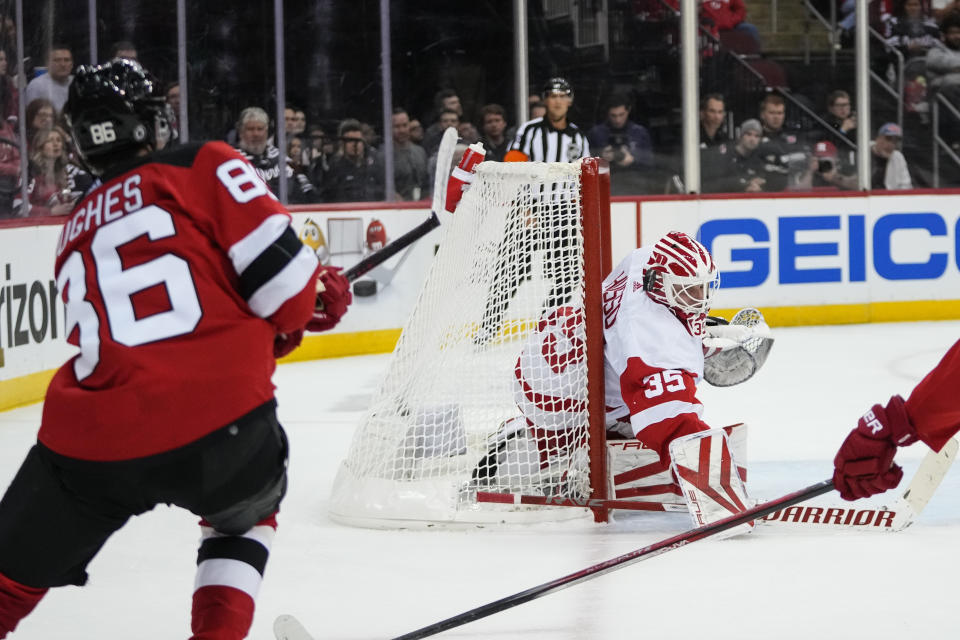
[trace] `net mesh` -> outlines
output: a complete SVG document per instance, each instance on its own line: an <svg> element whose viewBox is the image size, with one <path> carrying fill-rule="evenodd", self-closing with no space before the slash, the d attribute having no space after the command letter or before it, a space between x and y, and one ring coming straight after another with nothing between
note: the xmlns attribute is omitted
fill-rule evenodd
<svg viewBox="0 0 960 640"><path fill-rule="evenodd" d="M440 246L414 310L404 328L386 374L338 472L330 512L341 519L484 520L481 511L502 513L507 507L476 504L476 490L589 498L586 404L587 387L582 314L584 292L580 176L579 163L486 163L479 165L476 178L454 215L444 218ZM518 400L531 399L543 413L531 423L518 407Z"/></svg>

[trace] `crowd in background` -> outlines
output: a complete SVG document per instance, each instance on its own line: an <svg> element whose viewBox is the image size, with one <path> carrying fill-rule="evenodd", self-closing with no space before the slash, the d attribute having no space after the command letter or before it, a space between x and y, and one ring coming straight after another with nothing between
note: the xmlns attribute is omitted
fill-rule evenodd
<svg viewBox="0 0 960 640"><path fill-rule="evenodd" d="M444 129L455 127L463 144L483 142L489 160L503 160L514 141L517 129L531 118L545 117L540 95L530 95L529 111L514 119L499 103L464 105L455 87L437 91L430 112L415 113L399 105L392 114L393 194L386 193L384 145L378 126L355 118L318 121L289 101L284 116L286 150L276 148L276 127L266 101L239 109L234 126L222 136L243 153L276 192L282 179L291 204L396 200L416 201L430 197L438 145ZM821 97L823 109L818 115L829 128L807 128L786 118L788 111L782 92L770 89L753 113L728 114L724 92L703 94L700 104L701 192L776 192L853 189L858 185L855 147L857 118L850 87L840 87ZM21 154L17 83L9 72L10 51L0 48L0 217L62 215L95 180L76 160L61 116L75 64L70 44L53 43L44 63L26 85L27 203L22 202ZM928 123L931 101L939 95L960 106L960 2L933 11L926 0L874 0L888 53L876 56L874 67L879 74L891 74L890 50L898 50L905 61L905 103L908 117ZM594 154L611 163L613 194L662 193L670 189L653 135L634 117L635 95L613 92L600 104L600 122L578 122ZM911 164L903 152L905 127L895 122L881 122L872 133L870 189L901 189L914 187ZM719 0L701 3L701 22L712 34L736 33L761 46L757 29L746 20L743 2ZM178 144L180 86L173 82L163 88L169 107L171 144ZM109 56L137 59L135 43L116 42ZM960 153L960 126L943 125L944 136ZM0 29L10 31L13 22L7 18Z"/></svg>

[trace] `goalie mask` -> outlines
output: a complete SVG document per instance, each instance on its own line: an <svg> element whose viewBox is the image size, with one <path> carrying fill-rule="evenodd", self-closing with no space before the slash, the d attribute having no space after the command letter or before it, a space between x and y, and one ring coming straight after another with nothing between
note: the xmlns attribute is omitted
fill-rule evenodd
<svg viewBox="0 0 960 640"><path fill-rule="evenodd" d="M143 148L161 148L170 138L167 106L154 81L138 63L127 59L115 59L98 66L85 65L78 67L69 90L69 97L64 109L64 114L79 154L91 171L99 175L111 165L134 158Z"/></svg>
<svg viewBox="0 0 960 640"><path fill-rule="evenodd" d="M673 231L660 238L654 246L643 273L644 289L654 301L667 307L685 324L692 335L702 335L705 318L710 308L713 296L719 285L719 273L710 253L702 244L683 232Z"/></svg>

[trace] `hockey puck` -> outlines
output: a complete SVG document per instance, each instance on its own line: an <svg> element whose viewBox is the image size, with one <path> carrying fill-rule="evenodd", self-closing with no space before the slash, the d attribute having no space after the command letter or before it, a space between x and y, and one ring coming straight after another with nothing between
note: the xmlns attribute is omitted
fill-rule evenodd
<svg viewBox="0 0 960 640"><path fill-rule="evenodd" d="M377 282L374 280L360 280L353 283L353 292L355 296L366 297L375 295L377 291Z"/></svg>

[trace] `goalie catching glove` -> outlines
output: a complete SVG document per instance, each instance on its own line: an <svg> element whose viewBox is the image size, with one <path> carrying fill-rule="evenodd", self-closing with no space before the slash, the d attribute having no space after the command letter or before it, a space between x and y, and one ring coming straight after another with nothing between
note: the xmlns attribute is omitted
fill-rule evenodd
<svg viewBox="0 0 960 640"><path fill-rule="evenodd" d="M891 398L886 407L876 404L858 420L857 427L850 432L835 458L834 486L844 500L854 500L880 493L897 486L903 475L902 468L892 462L898 446L907 446L917 441L917 433L906 411L903 398L897 394Z"/></svg>
<svg viewBox="0 0 960 640"><path fill-rule="evenodd" d="M753 308L747 308L739 311L729 323L724 318L708 317L703 340L704 362L704 379L713 386L731 386L744 382L753 376L765 362L773 343L771 332L760 311Z"/></svg>

